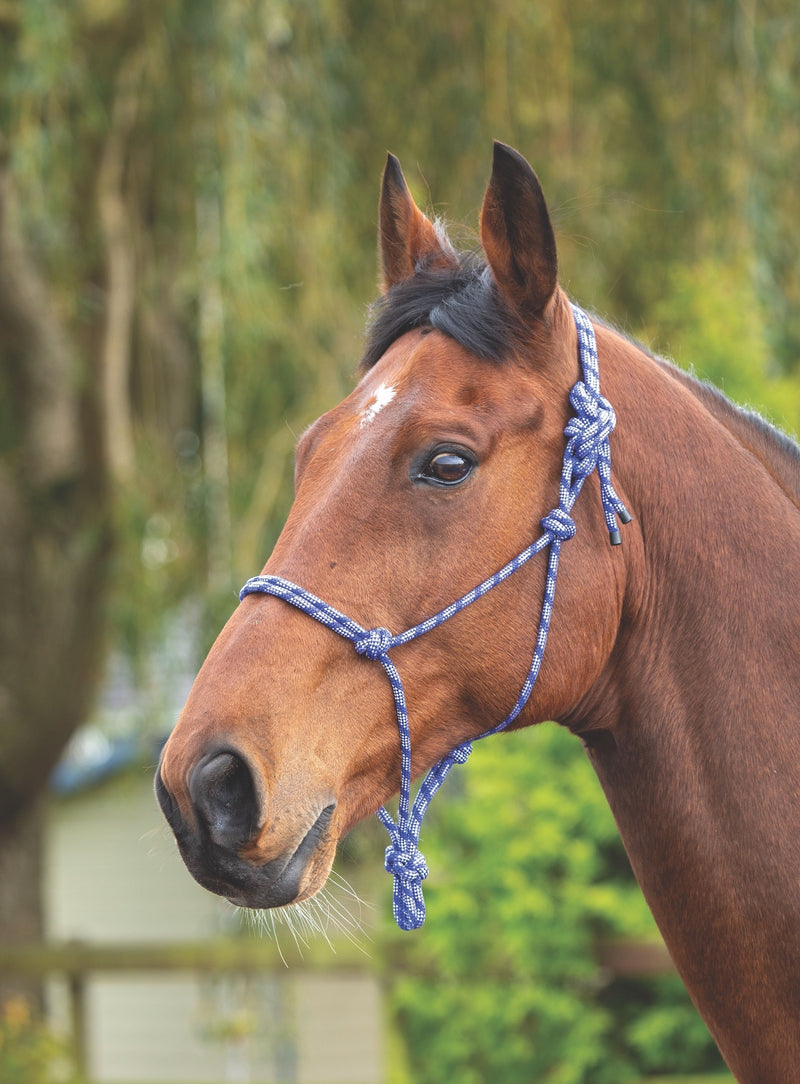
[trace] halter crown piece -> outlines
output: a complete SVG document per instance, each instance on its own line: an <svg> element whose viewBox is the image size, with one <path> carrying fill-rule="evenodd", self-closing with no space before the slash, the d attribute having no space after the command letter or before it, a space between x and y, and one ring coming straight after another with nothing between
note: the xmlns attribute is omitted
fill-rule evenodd
<svg viewBox="0 0 800 1084"><path fill-rule="evenodd" d="M502 722L478 736L482 738L506 729L525 707L539 673L552 615L561 545L576 534L576 525L570 513L586 478L596 469L600 480L602 504L612 546L621 542L617 519L624 524L632 519L612 485L609 436L617 423L613 407L600 393L597 350L593 328L586 314L574 304L572 309L577 330L583 380L574 384L569 397L574 413L564 431L567 439L560 480L558 505L541 520L543 532L538 539L488 579L438 613L396 636L384 627L367 629L296 584L276 576L257 576L247 581L240 593L240 600L251 593L266 593L282 599L353 643L356 653L381 664L389 680L394 698L401 749L399 808L396 822L384 807L377 814L391 838L385 854L385 869L393 875L393 914L400 929L414 930L424 924L425 910L421 884L429 872L418 844L423 817L432 799L454 765L465 763L472 750L472 741L457 746L429 770L411 804L411 747L408 715L403 685L389 652L438 627L513 574L532 557L549 547L548 565L540 620L530 669L513 708Z"/></svg>

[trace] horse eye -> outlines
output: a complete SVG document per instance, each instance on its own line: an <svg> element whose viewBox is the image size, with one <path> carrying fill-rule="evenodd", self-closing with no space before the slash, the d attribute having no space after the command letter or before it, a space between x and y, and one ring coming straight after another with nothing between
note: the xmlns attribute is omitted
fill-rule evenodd
<svg viewBox="0 0 800 1084"><path fill-rule="evenodd" d="M437 454L431 458L421 473L422 478L444 485L455 485L465 480L472 471L474 465L472 460L456 452L446 451Z"/></svg>

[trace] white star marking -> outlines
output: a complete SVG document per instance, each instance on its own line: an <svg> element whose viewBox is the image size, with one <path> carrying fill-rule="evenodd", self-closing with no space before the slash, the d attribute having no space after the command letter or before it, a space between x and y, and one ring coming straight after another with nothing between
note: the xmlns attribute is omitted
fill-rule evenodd
<svg viewBox="0 0 800 1084"><path fill-rule="evenodd" d="M395 398L397 393L395 388L385 383L381 383L361 415L360 427L362 428L372 423L380 412Z"/></svg>

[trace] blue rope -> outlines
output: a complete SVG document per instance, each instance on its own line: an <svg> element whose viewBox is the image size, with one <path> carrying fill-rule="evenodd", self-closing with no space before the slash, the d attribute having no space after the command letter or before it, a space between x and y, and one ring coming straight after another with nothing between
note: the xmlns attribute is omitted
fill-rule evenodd
<svg viewBox="0 0 800 1084"><path fill-rule="evenodd" d="M593 328L584 311L573 305L583 379L575 384L569 396L574 413L564 431L567 438L559 487L559 505L541 520L542 534L538 539L481 584L439 612L398 635L383 627L366 629L313 594L291 582L276 576L254 576L241 588L240 599L252 593L266 593L282 599L351 642L359 655L380 663L390 682L395 706L401 751L399 804L396 822L384 807L377 812L391 839L385 853L385 868L393 877L393 913L399 927L407 931L422 926L426 914L421 885L429 870L419 847L420 830L427 807L455 764L464 764L472 750L472 741L457 746L428 771L411 803L412 762L409 722L403 683L388 652L438 627L509 577L535 555L549 547L548 564L540 618L531 666L514 706L502 722L478 736L482 738L507 728L525 707L539 674L553 612L558 566L562 544L576 534L576 525L570 514L586 478L596 469L600 480L601 499L611 544L621 543L617 520L627 524L631 518L614 489L611 479L610 435L617 421L612 406L600 393L597 350Z"/></svg>

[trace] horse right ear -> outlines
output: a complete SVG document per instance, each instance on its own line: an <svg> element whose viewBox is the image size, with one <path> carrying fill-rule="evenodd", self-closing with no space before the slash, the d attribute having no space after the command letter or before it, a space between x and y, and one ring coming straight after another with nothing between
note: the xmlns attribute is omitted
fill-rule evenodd
<svg viewBox="0 0 800 1084"><path fill-rule="evenodd" d="M417 207L407 185L398 159L389 153L383 173L379 211L379 232L378 243L382 289L386 291L393 286L413 276L418 266L435 267L454 267L457 263L455 255L444 234L440 236L433 224Z"/></svg>

